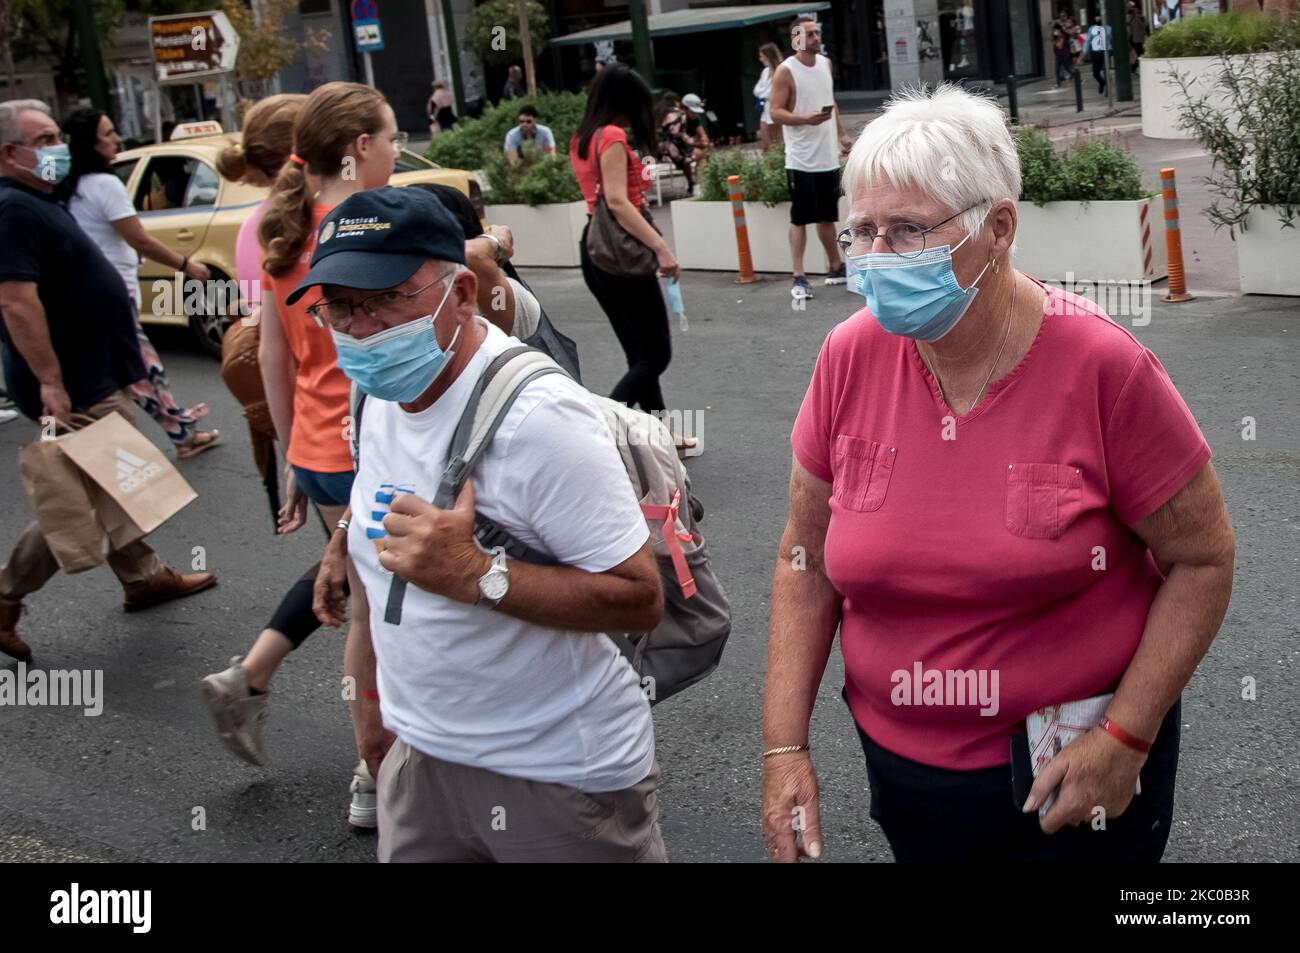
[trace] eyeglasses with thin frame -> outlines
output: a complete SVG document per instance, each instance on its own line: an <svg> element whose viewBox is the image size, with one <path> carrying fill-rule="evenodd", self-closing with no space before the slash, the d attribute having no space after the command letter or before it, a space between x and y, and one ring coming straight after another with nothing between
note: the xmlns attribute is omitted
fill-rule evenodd
<svg viewBox="0 0 1300 953"><path fill-rule="evenodd" d="M902 222L888 226L884 232L886 243L892 252L904 258L918 257L926 248L926 235L969 211L987 203L981 202L960 211L938 223L929 227L923 227L916 223ZM847 227L838 233L836 240L841 250L847 253L853 245L861 242L871 247L880 233L873 225Z"/></svg>
<svg viewBox="0 0 1300 953"><path fill-rule="evenodd" d="M360 308L373 319L380 320L399 317L401 307L406 300L415 298L434 285L453 277L455 273L439 277L420 288L408 293L388 291L366 297L356 304L345 298L318 301L305 309L318 325L342 333L348 333L352 323L352 315L355 309Z"/></svg>
<svg viewBox="0 0 1300 953"><path fill-rule="evenodd" d="M391 139L395 149L399 151L404 150L408 145L410 137L408 132L400 131Z"/></svg>

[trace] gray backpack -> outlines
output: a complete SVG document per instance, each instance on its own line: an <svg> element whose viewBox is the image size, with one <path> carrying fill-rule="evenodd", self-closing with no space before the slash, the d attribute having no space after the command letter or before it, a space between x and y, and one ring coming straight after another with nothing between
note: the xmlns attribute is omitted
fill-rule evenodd
<svg viewBox="0 0 1300 953"><path fill-rule="evenodd" d="M729 602L710 566L704 539L696 527L704 512L690 491L689 478L665 426L654 417L607 398L588 395L605 418L650 529L652 545L663 583L665 612L659 625L650 633L609 633L641 679L642 687L652 705L705 678L716 668L731 628ZM536 348L518 345L496 356L478 379L455 431L433 504L441 508L451 507L521 390L540 376L565 372L554 360ZM512 559L554 565L555 560L515 539L507 530L478 513L476 517L476 539L486 551L501 547ZM406 580L393 575L383 616L389 624L400 625ZM352 389L352 448L354 464L359 460L361 419L366 395Z"/></svg>

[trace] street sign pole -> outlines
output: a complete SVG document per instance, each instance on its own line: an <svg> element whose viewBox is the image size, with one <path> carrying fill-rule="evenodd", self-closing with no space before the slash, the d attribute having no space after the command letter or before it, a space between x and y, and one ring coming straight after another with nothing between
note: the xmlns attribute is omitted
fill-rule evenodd
<svg viewBox="0 0 1300 953"><path fill-rule="evenodd" d="M384 45L378 7L376 0L352 0L351 13L355 47L362 57L365 84L376 89L372 53L384 50Z"/></svg>

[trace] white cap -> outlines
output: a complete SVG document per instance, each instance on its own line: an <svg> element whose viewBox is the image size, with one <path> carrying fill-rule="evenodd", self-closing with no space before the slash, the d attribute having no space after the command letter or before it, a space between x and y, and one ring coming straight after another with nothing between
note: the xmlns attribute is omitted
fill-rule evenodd
<svg viewBox="0 0 1300 953"><path fill-rule="evenodd" d="M691 93L684 96L681 101L683 106L697 114L703 114L705 110L703 101L697 94Z"/></svg>

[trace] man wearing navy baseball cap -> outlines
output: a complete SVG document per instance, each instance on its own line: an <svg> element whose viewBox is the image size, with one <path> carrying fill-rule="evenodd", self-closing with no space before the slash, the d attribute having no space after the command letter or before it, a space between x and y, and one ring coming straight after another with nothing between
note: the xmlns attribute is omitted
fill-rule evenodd
<svg viewBox="0 0 1300 953"><path fill-rule="evenodd" d="M320 287L309 314L331 330L341 368L368 396L356 436L359 450L349 516L332 539L321 570L350 556L358 578L346 653L362 684L353 712L360 749L377 781L380 861L665 861L658 821L653 728L639 678L603 631L652 631L662 614L662 594L646 523L603 417L580 386L562 373L538 377L523 387L451 509L432 505L454 430L480 376L494 358L520 343L475 313L477 279L466 266L464 231L435 197L418 189L385 188L352 194L322 221L310 270L289 301ZM523 562L484 552L474 540L475 510L555 564ZM342 592L318 581L318 610L334 624L342 623ZM388 623L383 609L394 573L408 582L399 622Z"/></svg>

